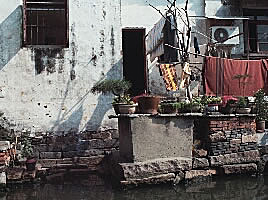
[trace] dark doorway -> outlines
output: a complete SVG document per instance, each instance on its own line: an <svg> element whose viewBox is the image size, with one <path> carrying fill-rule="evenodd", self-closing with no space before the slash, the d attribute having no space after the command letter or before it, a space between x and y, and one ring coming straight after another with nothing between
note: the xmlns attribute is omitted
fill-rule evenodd
<svg viewBox="0 0 268 200"><path fill-rule="evenodd" d="M146 65L145 44L145 29L143 28L124 28L126 29L122 29L123 55L123 74L125 79L131 82L132 86L130 92L131 96L136 96L143 93L147 90L147 69Z"/></svg>

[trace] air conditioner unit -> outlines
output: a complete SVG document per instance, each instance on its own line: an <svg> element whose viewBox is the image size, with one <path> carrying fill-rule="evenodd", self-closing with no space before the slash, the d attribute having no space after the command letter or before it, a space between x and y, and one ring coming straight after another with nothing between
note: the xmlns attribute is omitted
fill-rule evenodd
<svg viewBox="0 0 268 200"><path fill-rule="evenodd" d="M213 43L215 42L219 42L216 44L234 45L240 44L239 43L239 27L231 26L214 26L210 28L212 29L212 35ZM229 38L231 39L228 39Z"/></svg>

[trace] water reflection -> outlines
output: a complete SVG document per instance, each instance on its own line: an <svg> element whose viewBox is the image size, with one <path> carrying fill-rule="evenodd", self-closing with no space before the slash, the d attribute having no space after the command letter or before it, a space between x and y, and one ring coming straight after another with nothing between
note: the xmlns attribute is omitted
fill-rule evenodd
<svg viewBox="0 0 268 200"><path fill-rule="evenodd" d="M218 178L214 180L211 180L205 183L196 183L187 187L183 186L178 186L174 187L169 185L149 186L125 190L112 189L111 185L104 182L102 179L95 175L92 175L83 180L74 179L63 183L53 184L48 184L32 185L12 187L9 192L5 193L0 196L0 200L88 200L156 200L160 200L164 199L173 200L183 199L192 200L239 200L268 199L268 176L260 177L232 177Z"/></svg>

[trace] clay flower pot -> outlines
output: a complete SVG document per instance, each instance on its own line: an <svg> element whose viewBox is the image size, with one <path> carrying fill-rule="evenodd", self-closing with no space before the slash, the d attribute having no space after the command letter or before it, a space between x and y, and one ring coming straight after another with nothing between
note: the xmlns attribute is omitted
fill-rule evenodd
<svg viewBox="0 0 268 200"><path fill-rule="evenodd" d="M139 105L135 104L127 104L125 105L119 105L119 113L122 114L134 114L136 110L136 107Z"/></svg>
<svg viewBox="0 0 268 200"><path fill-rule="evenodd" d="M251 110L251 108L237 108L236 111L237 114L249 114Z"/></svg>
<svg viewBox="0 0 268 200"><path fill-rule="evenodd" d="M138 98L138 104L139 112L143 114L157 114L158 112L158 108L160 101L160 96L142 96Z"/></svg>
<svg viewBox="0 0 268 200"><path fill-rule="evenodd" d="M259 132L264 132L265 128L265 121L264 120L262 121L256 121L256 130Z"/></svg>

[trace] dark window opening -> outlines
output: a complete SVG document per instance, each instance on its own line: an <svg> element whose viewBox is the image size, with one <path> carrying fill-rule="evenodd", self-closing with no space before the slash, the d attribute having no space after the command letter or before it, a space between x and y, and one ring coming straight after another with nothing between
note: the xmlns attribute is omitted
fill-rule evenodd
<svg viewBox="0 0 268 200"><path fill-rule="evenodd" d="M123 74L125 79L131 82L132 86L130 90L130 92L131 96L135 96L144 93L146 89L147 91L147 68L146 64L145 45L145 29L133 29L127 28L122 30L123 50Z"/></svg>
<svg viewBox="0 0 268 200"><path fill-rule="evenodd" d="M267 10L261 9L243 9L243 15L249 18L248 27L248 37L249 51L253 53L264 52L268 52L268 15Z"/></svg>
<svg viewBox="0 0 268 200"><path fill-rule="evenodd" d="M52 45L67 47L68 45L68 23L67 0L24 0L24 46L33 46Z"/></svg>

